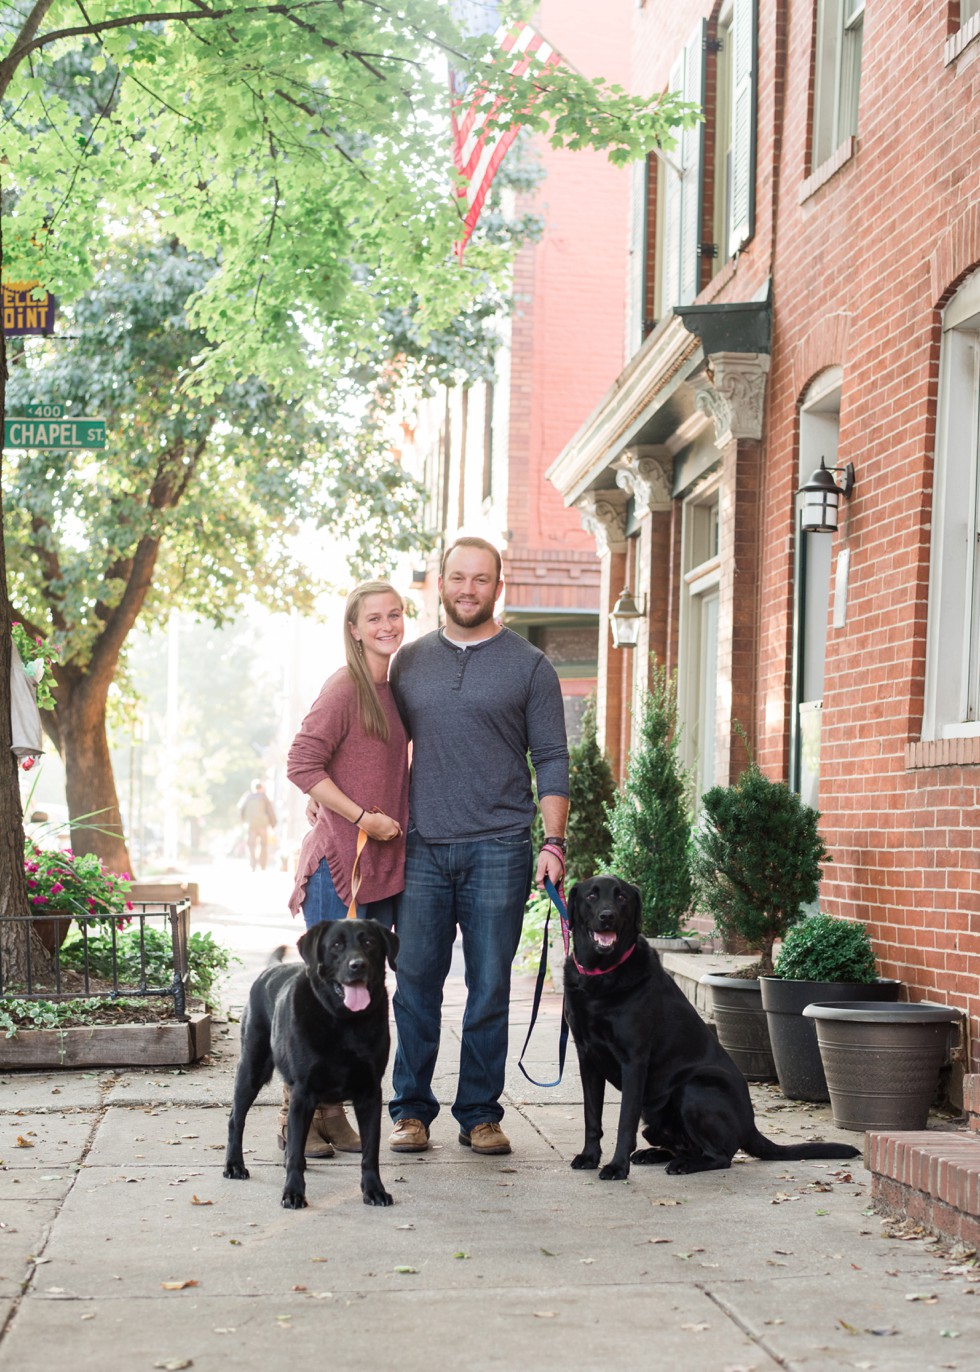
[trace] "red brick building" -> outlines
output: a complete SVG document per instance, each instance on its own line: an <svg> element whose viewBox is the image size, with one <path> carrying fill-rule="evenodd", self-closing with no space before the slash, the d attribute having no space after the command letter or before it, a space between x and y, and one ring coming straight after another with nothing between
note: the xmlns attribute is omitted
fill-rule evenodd
<svg viewBox="0 0 980 1372"><path fill-rule="evenodd" d="M968 1011L973 1044L980 1040L980 1L935 0L919 5L841 0L646 0L634 12L633 85L651 95L671 84L704 106L704 124L648 167L633 219L643 226L642 271L633 272L627 315L630 361L549 470L549 480L594 531L602 572L600 715L606 745L621 769L629 747L629 702L646 683L651 650L676 668L687 752L701 787L734 779L746 760L739 728L769 775L787 780L822 811L822 831L833 855L820 892L822 908L868 923L884 973L904 980L911 998L947 1001ZM835 533L803 532L799 492L819 463L855 474ZM610 648L607 614L625 584L644 610L637 650ZM976 1046L968 1070L980 1074Z"/></svg>
<svg viewBox="0 0 980 1372"><path fill-rule="evenodd" d="M504 621L546 650L559 672L572 728L588 693L595 689L600 579L591 536L584 532L578 512L567 508L543 473L619 373L624 361L624 323L629 245L629 173L612 167L603 153L556 151L537 139L531 153L545 173L539 187L521 198L520 210L542 216L542 239L521 249L515 269L513 318L502 322L495 384L449 388L411 414L403 460L422 474L430 495L425 523L439 534L437 553L417 575L426 628L435 625L438 606L436 575L441 552L459 532L487 537L504 551ZM627 85L633 0L598 7L589 0L543 0L532 22L559 53L583 72Z"/></svg>

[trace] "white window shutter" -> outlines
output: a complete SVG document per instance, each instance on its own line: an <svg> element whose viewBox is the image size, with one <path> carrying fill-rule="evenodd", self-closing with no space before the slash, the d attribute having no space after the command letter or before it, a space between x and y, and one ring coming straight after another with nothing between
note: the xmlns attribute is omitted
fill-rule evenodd
<svg viewBox="0 0 980 1372"><path fill-rule="evenodd" d="M680 304L689 304L700 290L700 254L702 207L702 174L704 121L683 131L681 145L683 170L681 228ZM684 99L704 108L706 21L701 21L685 48Z"/></svg>
<svg viewBox="0 0 980 1372"><path fill-rule="evenodd" d="M664 192L663 232L664 236L662 259L663 266L662 305L664 312L680 302L680 277L683 180L674 170L674 166L682 165L683 142L667 154L671 165L665 165L661 184ZM670 89L684 94L684 59L682 55L672 68L669 81Z"/></svg>
<svg viewBox="0 0 980 1372"><path fill-rule="evenodd" d="M732 85L733 93L732 116L731 227L727 255L733 255L752 235L754 227L756 126L756 0L734 0L732 31Z"/></svg>

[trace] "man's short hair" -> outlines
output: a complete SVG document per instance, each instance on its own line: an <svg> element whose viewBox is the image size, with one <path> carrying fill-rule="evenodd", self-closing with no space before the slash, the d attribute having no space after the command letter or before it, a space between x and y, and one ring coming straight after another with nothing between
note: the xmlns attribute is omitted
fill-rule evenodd
<svg viewBox="0 0 980 1372"><path fill-rule="evenodd" d="M456 549L466 547L476 548L491 554L495 561L496 573L496 582L500 582L502 578L502 563L500 551L492 544L486 540L475 536L463 536L456 539L444 552L440 566L440 578L444 577L446 565L450 556Z"/></svg>

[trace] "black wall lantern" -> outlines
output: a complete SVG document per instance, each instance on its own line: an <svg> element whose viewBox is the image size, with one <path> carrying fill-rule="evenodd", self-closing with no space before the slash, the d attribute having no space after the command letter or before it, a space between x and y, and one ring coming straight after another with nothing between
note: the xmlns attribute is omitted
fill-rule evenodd
<svg viewBox="0 0 980 1372"><path fill-rule="evenodd" d="M853 489L855 477L853 463L842 467L827 468L822 457L820 467L813 474L808 482L800 488L799 494L803 496L802 519L803 532L832 533L837 529L840 496L849 497ZM839 485L835 479L834 472L844 473Z"/></svg>

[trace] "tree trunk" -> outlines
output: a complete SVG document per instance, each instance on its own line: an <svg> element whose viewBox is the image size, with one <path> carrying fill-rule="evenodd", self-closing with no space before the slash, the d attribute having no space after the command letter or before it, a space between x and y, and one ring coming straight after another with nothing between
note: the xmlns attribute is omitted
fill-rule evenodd
<svg viewBox="0 0 980 1372"><path fill-rule="evenodd" d="M63 678L58 683L58 716L62 758L65 768L67 805L71 819L71 846L76 853L95 853L112 872L130 873L132 869L121 817L106 729L105 694L88 678L77 684Z"/></svg>
<svg viewBox="0 0 980 1372"><path fill-rule="evenodd" d="M12 752L10 676L11 670L11 611L8 597L3 527L2 474L3 435L0 430L0 993L9 994L17 985L26 986L29 968L34 975L50 970L50 960L29 925L17 925L7 922L10 917L29 913L24 867L24 837L17 762ZM6 340L0 327L0 418L4 412L7 375ZM2 225L0 221L0 261L2 257Z"/></svg>

